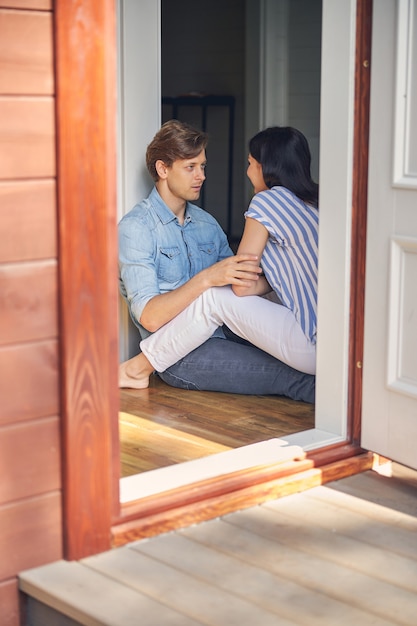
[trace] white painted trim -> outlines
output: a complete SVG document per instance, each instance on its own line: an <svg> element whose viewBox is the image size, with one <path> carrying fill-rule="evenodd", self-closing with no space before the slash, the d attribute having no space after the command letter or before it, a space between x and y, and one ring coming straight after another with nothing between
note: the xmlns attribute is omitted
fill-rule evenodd
<svg viewBox="0 0 417 626"><path fill-rule="evenodd" d="M323 0L320 148L320 207L318 317L316 401L316 428L345 438L347 425L347 395L351 253L350 249L353 163L353 146L356 4L355 0Z"/></svg>
<svg viewBox="0 0 417 626"><path fill-rule="evenodd" d="M304 457L303 447L298 444L298 440L303 440L309 450L323 445L323 438L328 446L339 441L334 435L313 429L281 439L274 439L245 446L228 451L154 470L122 478L120 482L120 502L125 503L140 498L147 497L191 484L253 467L299 459Z"/></svg>
<svg viewBox="0 0 417 626"><path fill-rule="evenodd" d="M413 380L404 376L402 372L402 348L406 340L405 336L404 321L405 314L404 307L405 291L411 287L406 284L405 277L407 266L407 254L417 255L417 239L410 237L397 237L392 238L391 245L390 272L389 305L388 338L387 383L388 389L417 398L417 380Z"/></svg>
<svg viewBox="0 0 417 626"><path fill-rule="evenodd" d="M395 187L404 188L417 188L417 148L415 144L415 138L417 130L417 83L414 78L417 67L417 31L416 0L398 0L397 11L397 38L396 45L397 51L396 68L394 142L393 183ZM410 163L413 158L414 164Z"/></svg>

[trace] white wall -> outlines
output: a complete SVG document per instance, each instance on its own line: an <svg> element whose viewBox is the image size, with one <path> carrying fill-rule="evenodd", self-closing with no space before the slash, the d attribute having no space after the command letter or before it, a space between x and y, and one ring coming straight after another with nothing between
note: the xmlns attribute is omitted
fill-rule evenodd
<svg viewBox="0 0 417 626"><path fill-rule="evenodd" d="M245 38L245 0L213 0L209 2L196 4L195 0L162 0L162 96L175 96L195 92L216 95L230 95L235 97L233 189L233 235L239 238L243 228L245 169L246 158L243 140ZM207 128L210 138L207 154L208 160L204 208L210 212L226 230L227 224L226 214L228 175L228 111L223 108L209 108ZM182 107L179 118L201 128L201 113L194 107ZM167 106L162 113L165 119L171 117L171 110Z"/></svg>
<svg viewBox="0 0 417 626"><path fill-rule="evenodd" d="M118 181L118 215L119 219L138 202L147 196L153 184L145 165L145 155L146 147L160 126L161 119L159 103L161 98L160 89L160 0L118 0L117 12L118 38L118 137L117 145ZM119 331L120 361L138 353L139 333L131 321L125 301L120 296L119 307Z"/></svg>

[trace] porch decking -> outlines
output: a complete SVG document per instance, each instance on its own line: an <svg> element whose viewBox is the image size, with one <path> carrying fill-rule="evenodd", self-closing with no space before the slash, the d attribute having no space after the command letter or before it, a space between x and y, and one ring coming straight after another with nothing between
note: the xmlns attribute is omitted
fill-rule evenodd
<svg viewBox="0 0 417 626"><path fill-rule="evenodd" d="M393 476L389 477L370 471L188 528L138 542L77 562L60 562L23 573L20 579L21 589L30 596L28 611L31 626L71 626L75 624L121 626L139 625L152 626L204 624L211 625L236 624L240 626L300 624L316 625L387 624L416 625L417 618L417 473L393 464Z"/></svg>

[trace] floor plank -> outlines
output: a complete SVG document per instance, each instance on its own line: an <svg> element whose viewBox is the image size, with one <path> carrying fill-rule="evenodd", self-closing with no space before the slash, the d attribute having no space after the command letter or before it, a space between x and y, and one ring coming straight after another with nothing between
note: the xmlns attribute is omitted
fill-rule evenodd
<svg viewBox="0 0 417 626"><path fill-rule="evenodd" d="M343 617L348 607L344 603L327 596L319 590L310 589L274 572L267 571L261 566L248 563L243 564L237 554L227 554L217 549L217 545L207 546L183 534L173 533L159 538L158 541L141 542L131 548L158 560L178 567L192 575L239 596L246 598L257 605L275 613L280 617L299 623L322 626L324 613L322 607L326 606L325 615L335 621L331 623L351 625L353 619L362 626L375 623L375 617L357 609L350 609L347 621ZM178 554L182 555L179 561Z"/></svg>
<svg viewBox="0 0 417 626"><path fill-rule="evenodd" d="M169 386L154 376L148 389L142 390L120 389L120 414L119 423L121 454L121 471L122 477L209 455L221 450L235 448L305 430L314 427L314 405L274 396L252 396L177 389ZM172 447L164 446L169 432Z"/></svg>
<svg viewBox="0 0 417 626"><path fill-rule="evenodd" d="M172 624L205 624L214 626L268 624L367 626L369 624L415 626L417 611L417 512L416 508L417 472L406 470L389 477L370 471L193 526L136 542L64 567L61 562L24 573L21 580L22 589L69 615L82 616L85 625L142 623L146 626Z"/></svg>
<svg viewBox="0 0 417 626"><path fill-rule="evenodd" d="M241 594L231 594L223 587L184 571L181 565L182 558L178 559L178 552L173 563L167 565L163 561L149 557L143 553L139 556L137 552L128 548L122 548L99 556L85 559L83 564L134 589L175 610L183 613L195 620L205 624L216 624L225 623L238 626L252 626L256 624L276 626L276 614L250 601ZM292 623L282 619L282 625Z"/></svg>

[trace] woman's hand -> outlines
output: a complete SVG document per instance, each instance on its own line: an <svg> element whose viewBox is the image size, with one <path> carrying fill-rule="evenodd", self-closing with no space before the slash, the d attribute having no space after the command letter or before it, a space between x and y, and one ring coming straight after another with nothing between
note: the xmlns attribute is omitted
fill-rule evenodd
<svg viewBox="0 0 417 626"><path fill-rule="evenodd" d="M234 256L226 258L203 270L209 287L229 285L238 286L246 288L250 288L254 282L257 282L262 271L259 265L259 261L257 255L253 254L247 254L239 253Z"/></svg>

